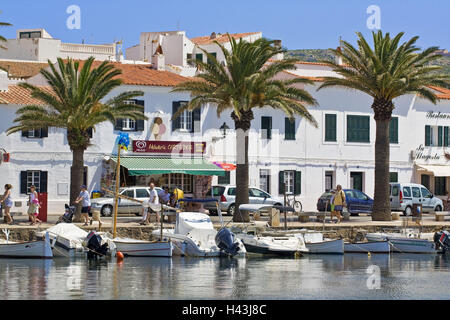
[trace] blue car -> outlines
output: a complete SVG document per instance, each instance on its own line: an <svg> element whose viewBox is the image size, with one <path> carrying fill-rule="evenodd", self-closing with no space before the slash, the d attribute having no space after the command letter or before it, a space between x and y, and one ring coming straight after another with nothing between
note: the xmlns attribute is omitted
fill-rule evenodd
<svg viewBox="0 0 450 320"><path fill-rule="evenodd" d="M366 213L371 214L373 205L373 199L368 196L364 193L358 190L354 189L343 189L346 197L347 208L348 212L352 215L357 215L360 213ZM318 199L317 206L317 211L325 211L325 206L328 202L327 211L331 211L330 200L333 194L330 192L326 192Z"/></svg>

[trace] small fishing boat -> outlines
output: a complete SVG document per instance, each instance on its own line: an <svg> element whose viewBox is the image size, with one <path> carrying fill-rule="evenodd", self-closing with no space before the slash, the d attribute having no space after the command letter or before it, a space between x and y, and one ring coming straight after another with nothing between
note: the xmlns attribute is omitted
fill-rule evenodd
<svg viewBox="0 0 450 320"><path fill-rule="evenodd" d="M324 238L322 233L318 232L300 232L293 235L297 237L302 238L308 250L307 253L312 254L344 254L344 239L328 239Z"/></svg>
<svg viewBox="0 0 450 320"><path fill-rule="evenodd" d="M9 241L9 232L4 231L8 238L0 243L0 258L24 258L45 259L49 259L53 258L49 237L48 233L45 234L44 239L40 240L24 242L19 242Z"/></svg>
<svg viewBox="0 0 450 320"><path fill-rule="evenodd" d="M300 254L308 251L302 238L287 235L273 236L264 236L240 232L236 233L236 237L242 241L248 253L289 256L293 256L296 254ZM273 208L294 211L294 208L275 206L271 204L243 204L239 206L239 210L244 211L257 212Z"/></svg>
<svg viewBox="0 0 450 320"><path fill-rule="evenodd" d="M137 257L171 257L173 252L173 247L172 242L168 241L151 241L141 240L126 238L116 238L112 240L116 246L116 250L122 252L124 256Z"/></svg>
<svg viewBox="0 0 450 320"><path fill-rule="evenodd" d="M82 229L71 223L59 223L36 235L43 237L47 233L49 234L51 246L53 253L53 257L67 257L71 258L77 256L84 256L87 250L83 245L83 241L85 241L88 234L88 232Z"/></svg>
<svg viewBox="0 0 450 320"><path fill-rule="evenodd" d="M390 248L389 241L385 240L386 241L376 241L364 242L348 243L344 243L344 252L347 253L390 253Z"/></svg>
<svg viewBox="0 0 450 320"><path fill-rule="evenodd" d="M367 233L366 237L368 241L388 241L389 243L391 252L402 253L414 253L423 254L436 253L437 251L434 242L427 239L423 239L417 238L407 237L402 234L371 233Z"/></svg>
<svg viewBox="0 0 450 320"><path fill-rule="evenodd" d="M165 229L155 230L151 233L155 236L163 240L170 240L173 245L173 255L189 256L194 257L242 256L245 256L246 250L241 240L237 239L229 229L222 227L218 232L214 227L209 216L207 214L196 212L179 212L176 216L176 220L175 229ZM216 202L216 199L182 199L179 201L188 202Z"/></svg>

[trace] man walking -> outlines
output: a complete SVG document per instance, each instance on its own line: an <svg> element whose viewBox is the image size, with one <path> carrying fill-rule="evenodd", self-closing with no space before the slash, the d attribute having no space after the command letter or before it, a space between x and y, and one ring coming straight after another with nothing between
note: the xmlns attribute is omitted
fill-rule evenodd
<svg viewBox="0 0 450 320"><path fill-rule="evenodd" d="M149 186L150 188L150 196L148 202L149 206L151 204L155 205L159 204L159 199L158 194L155 188L154 182L150 182ZM142 225L147 225L150 219L150 213L153 212L153 211L150 206L146 208L143 208L143 218L141 222L139 223ZM156 219L159 224L160 220L159 214L156 210Z"/></svg>

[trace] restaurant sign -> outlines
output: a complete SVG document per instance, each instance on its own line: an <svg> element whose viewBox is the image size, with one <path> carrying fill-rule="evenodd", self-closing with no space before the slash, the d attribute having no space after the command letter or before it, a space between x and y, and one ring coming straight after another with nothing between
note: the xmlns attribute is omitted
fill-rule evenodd
<svg viewBox="0 0 450 320"><path fill-rule="evenodd" d="M433 112L431 111L427 113L426 117L430 119L450 119L450 114L446 113L436 112Z"/></svg>
<svg viewBox="0 0 450 320"><path fill-rule="evenodd" d="M206 142L194 142L172 141L159 141L137 140L133 140L133 152L138 153L148 153L171 154L171 153L178 154L204 154L206 149Z"/></svg>

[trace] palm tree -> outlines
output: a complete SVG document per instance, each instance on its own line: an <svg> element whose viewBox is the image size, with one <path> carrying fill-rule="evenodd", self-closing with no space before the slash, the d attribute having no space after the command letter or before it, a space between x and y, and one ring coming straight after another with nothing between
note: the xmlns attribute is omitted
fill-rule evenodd
<svg viewBox="0 0 450 320"><path fill-rule="evenodd" d="M183 111L197 109L207 103L215 104L218 118L226 110L231 110L231 117L234 121L236 132L236 155L237 159L236 178L236 195L235 208L239 208L240 204L248 203L249 199L248 146L248 135L254 115L253 109L267 106L284 111L293 120L296 114L303 117L315 126L318 125L304 105L317 103L307 91L294 86L295 83L310 84L309 80L297 78L290 80L277 80L273 78L284 70L295 69L294 60L290 59L281 60L270 63L269 59L286 50L273 46L274 42L266 39L259 39L251 43L241 40L237 41L228 35L231 46L231 51L227 50L221 43L215 42L220 48L225 58L225 64L221 64L214 56L202 49L210 62L194 61L198 69L202 71L195 80L187 81L179 84L172 90L179 92L190 92L193 97L188 104L181 108L173 115L173 119L179 116ZM233 221L249 221L248 213L240 214L239 210L234 210Z"/></svg>
<svg viewBox="0 0 450 320"><path fill-rule="evenodd" d="M74 202L78 195L83 178L84 162L84 152L90 144L90 131L95 129L95 125L108 121L114 124L117 118L146 119L144 112L144 107L134 104L128 104L126 100L143 95L143 91L132 91L120 93L104 102L102 100L115 88L122 84L122 80L118 76L122 73L110 63L105 61L95 68L91 67L95 58L91 57L85 61L81 69L78 61L57 59L58 69L49 61L50 70L42 69L40 72L50 87L39 87L26 83L20 83L21 87L29 89L31 96L43 103L38 105L28 105L21 108L15 113L19 116L13 121L18 124L6 130L8 135L23 130L31 130L48 127L67 129L67 138L73 157L71 174L70 203Z"/></svg>
<svg viewBox="0 0 450 320"><path fill-rule="evenodd" d="M338 57L342 58L343 64L326 61L340 77L326 77L318 90L328 87L340 87L362 91L373 98L372 107L376 124L374 203L372 217L373 221L384 221L391 220L389 193L389 158L390 154L389 135L389 126L394 105L394 99L407 94L417 94L435 104L438 98L428 86L438 86L449 87L449 77L445 75L431 74L431 72L441 68L437 66L430 66L430 62L441 57L435 53L438 47L431 47L419 53L419 48L414 45L418 38L417 36L404 43L400 44L400 40L404 33L402 32L391 38L389 33L373 32L373 50L361 34L357 32L358 40L358 48L353 47L350 43L343 41L343 48L335 50L330 49Z"/></svg>

